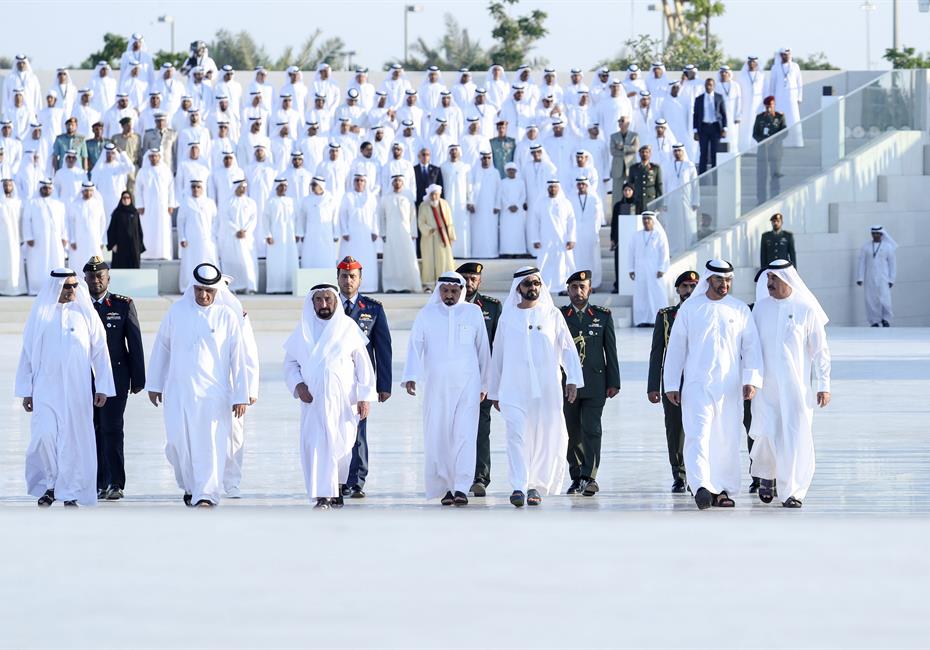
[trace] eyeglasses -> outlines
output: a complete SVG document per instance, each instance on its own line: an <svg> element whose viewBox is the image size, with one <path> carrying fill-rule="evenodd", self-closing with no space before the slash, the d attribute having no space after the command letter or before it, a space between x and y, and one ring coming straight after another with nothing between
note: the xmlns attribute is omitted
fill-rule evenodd
<svg viewBox="0 0 930 650"><path fill-rule="evenodd" d="M63 286L63 290L69 291L73 291L77 289L78 285L77 283L65 283Z"/></svg>
<svg viewBox="0 0 930 650"><path fill-rule="evenodd" d="M529 280L521 282L521 286L526 288L541 287L542 283L537 280Z"/></svg>

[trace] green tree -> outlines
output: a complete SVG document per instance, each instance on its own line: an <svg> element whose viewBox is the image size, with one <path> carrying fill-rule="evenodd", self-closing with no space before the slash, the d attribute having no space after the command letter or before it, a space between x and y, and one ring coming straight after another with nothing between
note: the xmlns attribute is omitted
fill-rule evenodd
<svg viewBox="0 0 930 650"><path fill-rule="evenodd" d="M93 69L99 61L106 61L114 68L118 67L122 54L126 51L128 43L128 39L117 34L108 32L103 35L104 47L100 50L92 53L78 66L82 69Z"/></svg>
<svg viewBox="0 0 930 650"><path fill-rule="evenodd" d="M408 55L407 61L401 61L405 68L416 70L426 69L430 65L435 65L444 70L455 70L464 67L479 69L490 67L492 62L488 51L476 40L471 37L467 29L463 29L452 14L446 13L445 18L445 33L437 43L430 45L421 37L409 47L415 55ZM387 63L385 67L389 66L393 61Z"/></svg>
<svg viewBox="0 0 930 650"><path fill-rule="evenodd" d="M4 56L0 56L0 69L12 69L12 60L8 57Z"/></svg>
<svg viewBox="0 0 930 650"><path fill-rule="evenodd" d="M488 4L488 11L495 25L490 34L498 43L490 49L491 60L507 69L514 69L522 63L528 62L527 57L538 41L544 37L548 32L544 24L547 17L546 12L536 9L526 15L513 17L507 13L507 7L517 4L519 0L496 0ZM537 64L543 62L538 59L533 62Z"/></svg>
<svg viewBox="0 0 930 650"><path fill-rule="evenodd" d="M694 25L699 25L698 32L702 32L705 43L704 47L707 52L712 51L712 37L710 27L711 18L723 15L726 11L723 2L716 0L691 0L690 7L685 12L685 20Z"/></svg>
<svg viewBox="0 0 930 650"><path fill-rule="evenodd" d="M347 50L346 45L340 37L333 37L321 40L323 32L318 28L307 39L299 49L290 46L286 47L282 54L275 63L274 67L284 69L291 65L295 65L305 70L313 69L322 63L326 63L334 67L341 64Z"/></svg>
<svg viewBox="0 0 930 650"><path fill-rule="evenodd" d="M893 68L898 69L930 68L930 53L919 54L914 47L905 47L900 50L892 48L886 49L883 58L891 63Z"/></svg>
<svg viewBox="0 0 930 650"><path fill-rule="evenodd" d="M177 69L182 65L189 55L189 52L178 52L174 53L163 50L159 50L153 54L153 65L156 70L160 68L163 63L168 62L172 63Z"/></svg>
<svg viewBox="0 0 930 650"><path fill-rule="evenodd" d="M654 60L663 60L668 70L679 70L688 64L694 64L699 70L715 70L723 63L730 61L723 52L716 36L710 39L710 50L706 49L705 43L699 35L693 33L686 36L679 35L669 42L662 53L660 39L644 34L627 40L619 54L613 59L599 63L616 70L624 70L633 62L643 70L648 70Z"/></svg>
<svg viewBox="0 0 930 650"><path fill-rule="evenodd" d="M244 70L251 69L257 66L270 66L271 61L264 47L257 44L249 33L245 31L234 33L224 29L220 29L215 34L214 39L208 46L212 58L221 66L227 64L238 70Z"/></svg>

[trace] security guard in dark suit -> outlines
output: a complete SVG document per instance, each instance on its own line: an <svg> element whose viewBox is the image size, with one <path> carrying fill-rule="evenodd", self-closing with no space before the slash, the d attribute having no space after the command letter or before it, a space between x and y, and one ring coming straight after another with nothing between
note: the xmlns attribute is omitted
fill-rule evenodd
<svg viewBox="0 0 930 650"><path fill-rule="evenodd" d="M337 281L340 291L340 300L346 314L356 321L363 333L369 340L367 347L371 362L376 374L376 388L379 403L387 401L391 395L392 369L392 347L390 331L382 304L378 301L358 293L363 270L360 262L347 255L337 266ZM341 495L353 498L362 498L366 496L363 489L368 473L367 418L359 423L356 442L353 447L348 479L345 485L341 486Z"/></svg>
<svg viewBox="0 0 930 650"><path fill-rule="evenodd" d="M569 437L567 458L572 482L567 494L581 493L585 496L593 496L599 489L596 478L600 460L602 429L601 424L602 412L607 398L614 398L620 392L620 373L615 331L610 309L587 303L591 288L591 270L574 272L567 280L567 289L571 304L561 310L576 345L583 369L584 387L578 389L577 398L573 403L563 402L563 410Z"/></svg>
<svg viewBox="0 0 930 650"><path fill-rule="evenodd" d="M487 330L489 343L492 349L498 323L503 308L499 300L479 293L483 264L471 262L460 265L456 270L466 280L466 301L475 304L481 309ZM477 447L475 477L470 490L475 497L484 497L490 481L490 443L491 401L485 398L480 405L477 438Z"/></svg>
<svg viewBox="0 0 930 650"><path fill-rule="evenodd" d="M681 408L671 403L665 396L665 389L662 384L665 356L672 327L680 307L691 294L697 285L699 277L695 271L686 271L678 276L675 282L675 288L679 298L679 304L659 310L654 328L647 383L647 397L652 404L662 402L664 413L668 453L673 479L672 493L682 493L686 492L686 477L683 454L684 435Z"/></svg>
<svg viewBox="0 0 930 650"><path fill-rule="evenodd" d="M142 337L135 306L130 298L107 291L110 283L109 266L99 256L91 258L83 268L84 275L94 306L104 325L116 392L115 396L108 399L104 407L94 407L94 420L97 454L97 481L98 499L117 500L122 498L125 487L125 476L123 447L124 433L124 415L128 393L139 393L145 387L145 370Z"/></svg>

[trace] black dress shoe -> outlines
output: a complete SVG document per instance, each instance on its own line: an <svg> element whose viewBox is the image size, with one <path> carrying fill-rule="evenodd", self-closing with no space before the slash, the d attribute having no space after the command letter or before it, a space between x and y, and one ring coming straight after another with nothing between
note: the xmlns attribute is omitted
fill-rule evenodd
<svg viewBox="0 0 930 650"><path fill-rule="evenodd" d="M595 495L599 490L599 486L595 479L591 478L584 482L582 492L583 496L590 497Z"/></svg>
<svg viewBox="0 0 930 650"><path fill-rule="evenodd" d="M479 481L475 481L470 488L470 492L476 497L486 497L486 486Z"/></svg>
<svg viewBox="0 0 930 650"><path fill-rule="evenodd" d="M39 507L46 508L51 506L55 500L54 494L54 490L52 489L46 491L44 495L38 499L37 504Z"/></svg>
<svg viewBox="0 0 930 650"><path fill-rule="evenodd" d="M522 507L525 502L525 496L522 491L514 490L510 497L510 503L516 507Z"/></svg>
<svg viewBox="0 0 930 650"><path fill-rule="evenodd" d="M331 508L331 502L329 498L318 498L316 505L314 505L313 509L325 510Z"/></svg>
<svg viewBox="0 0 930 650"><path fill-rule="evenodd" d="M576 494L581 492L583 488L582 484L581 479L574 479L568 489L566 494L571 495Z"/></svg>
<svg viewBox="0 0 930 650"><path fill-rule="evenodd" d="M752 477L751 483L749 487L749 493L754 494L758 492L760 485L760 478Z"/></svg>
<svg viewBox="0 0 930 650"><path fill-rule="evenodd" d="M67 507L78 507L78 504L76 500L67 500L65 501L64 502L64 506Z"/></svg>
<svg viewBox="0 0 930 650"><path fill-rule="evenodd" d="M886 320L882 320L881 323L882 327L890 327L890 323ZM800 503L799 501L798 503ZM793 505L792 507L794 507ZM797 507L799 507L798 505Z"/></svg>
<svg viewBox="0 0 930 650"><path fill-rule="evenodd" d="M672 493L677 494L681 494L686 492L686 486L684 480L680 479L676 479L673 483L671 490Z"/></svg>
<svg viewBox="0 0 930 650"><path fill-rule="evenodd" d="M460 491L456 491L454 494L454 502L453 502L455 506L463 506L468 504L468 500L467 495Z"/></svg>
<svg viewBox="0 0 930 650"><path fill-rule="evenodd" d="M794 497L792 496L787 499L783 504L783 507L790 508L802 508L802 502Z"/></svg>
<svg viewBox="0 0 930 650"><path fill-rule="evenodd" d="M123 490L117 487L111 487L107 492L106 496L106 500L111 501L121 500L124 496Z"/></svg>
<svg viewBox="0 0 930 650"><path fill-rule="evenodd" d="M542 497L536 489L529 489L527 492L527 504L530 506L539 506L542 501Z"/></svg>
<svg viewBox="0 0 930 650"><path fill-rule="evenodd" d="M355 485L350 488L350 492L349 494L350 498L357 499L365 498L367 496L360 486Z"/></svg>
<svg viewBox="0 0 930 650"><path fill-rule="evenodd" d="M192 499L192 495L190 494L184 494L183 497L183 501L186 506L191 507L193 506Z"/></svg>
<svg viewBox="0 0 930 650"><path fill-rule="evenodd" d="M711 507L713 500L713 496L706 488L700 487L694 497L697 507L702 511Z"/></svg>
<svg viewBox="0 0 930 650"><path fill-rule="evenodd" d="M441 499L441 504L444 506L451 506L454 502L454 496L451 491L447 491L447 492Z"/></svg>
<svg viewBox="0 0 930 650"><path fill-rule="evenodd" d="M351 490L347 485L343 484L341 485L340 486L340 492L343 497L348 496L351 494Z"/></svg>
<svg viewBox="0 0 930 650"><path fill-rule="evenodd" d="M330 504L332 508L340 508L344 507L344 497L340 495L341 496L335 497L330 499Z"/></svg>
<svg viewBox="0 0 930 650"><path fill-rule="evenodd" d="M109 489L105 488L98 488L97 493L97 499L99 500L105 500Z"/></svg>

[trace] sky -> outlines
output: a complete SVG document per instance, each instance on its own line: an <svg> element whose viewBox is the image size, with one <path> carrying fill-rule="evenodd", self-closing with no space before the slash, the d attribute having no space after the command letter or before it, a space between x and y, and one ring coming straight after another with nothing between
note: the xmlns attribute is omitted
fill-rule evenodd
<svg viewBox="0 0 930 650"><path fill-rule="evenodd" d="M374 0L307 1L202 0L197 2L87 1L81 3L34 0L30 2L0 2L5 18L23 17L20 29L4 29L3 56L26 52L37 70L77 64L102 45L102 35L109 30L127 35L135 31L143 34L150 50L169 49L170 27L156 21L161 14L174 16L177 49L185 49L193 39L211 40L217 29L246 30L275 57L288 45L299 45L318 27L325 36L340 36L356 54L352 61L375 68L403 54L404 3ZM726 54L741 57L752 53L767 59L778 47L787 46L799 57L823 50L832 63L842 69L867 69L866 14L871 24L870 49L873 69L890 67L880 57L892 43L892 0L873 0L874 11L862 11L863 0L724 0L727 13L711 22L711 32L721 36ZM558 70L576 66L588 68L617 53L632 34L661 35L661 13L647 9L652 3L661 7L661 0L573 0L569 2L522 0L510 13L524 13L537 8L548 12L548 33L531 56L547 58ZM414 0L424 11L409 14L409 41L422 36L430 43L437 41L444 31L444 14L451 13L484 46L492 44L486 0ZM917 0L900 0L901 44L930 52L930 13L920 13ZM39 27L36 17L47 16L49 24Z"/></svg>

